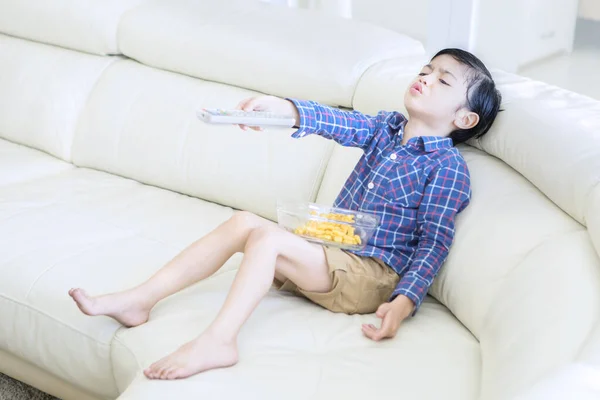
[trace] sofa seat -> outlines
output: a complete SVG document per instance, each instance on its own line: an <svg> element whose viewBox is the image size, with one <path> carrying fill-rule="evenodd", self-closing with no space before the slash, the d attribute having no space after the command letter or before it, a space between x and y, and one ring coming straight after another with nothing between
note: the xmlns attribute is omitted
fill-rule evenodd
<svg viewBox="0 0 600 400"><path fill-rule="evenodd" d="M172 385L149 382L141 374L142 369L200 333L210 322L222 304L241 258L237 254L213 277L159 303L152 312L148 324L126 330L110 318L84 316L66 293L71 287L80 286L95 294L122 290L146 279L186 246L231 216L232 209L101 172L83 168L73 168L44 178L0 187L0 239L3 245L0 261L0 273L12 279L0 281L1 319L14 322L0 327L2 336L14 339L0 342L0 349L42 368L100 398L115 398L134 381L124 398L144 398L146 391L171 390ZM232 369L209 372L192 378L175 390L187 392L180 397L212 394L224 397L249 393L258 398L271 398L276 393L292 391L289 397L296 398L367 395L376 387L379 394L390 396L403 387L422 398L475 399L480 378L480 349L478 340L442 305L430 297L420 311L420 319L408 320L396 340L376 344L363 337L360 328L361 322L378 323L375 315L349 316L335 314L288 294L272 290L242 331L240 338L241 362Z"/></svg>
<svg viewBox="0 0 600 400"><path fill-rule="evenodd" d="M0 186L37 179L75 168L72 164L63 161L41 152L22 145L16 144L6 140L0 139Z"/></svg>
<svg viewBox="0 0 600 400"><path fill-rule="evenodd" d="M226 296L236 271L228 271L198 284L188 290L164 300L155 307L148 323L133 329L119 330L116 334L113 359L116 375L128 381L119 382L119 386L131 385L119 399L178 398L320 399L368 398L376 394L377 398L444 399L477 399L480 376L480 345L471 333L442 305L429 296L419 311L419 318L406 321L394 340L376 343L363 336L360 327L362 323L379 323L375 314L350 316L332 313L296 296L273 289L261 303L242 329L239 339L240 362L232 368L211 371L180 381L175 385L146 379L139 370L173 351L205 329L217 313ZM139 365L137 376L131 375L135 364Z"/></svg>

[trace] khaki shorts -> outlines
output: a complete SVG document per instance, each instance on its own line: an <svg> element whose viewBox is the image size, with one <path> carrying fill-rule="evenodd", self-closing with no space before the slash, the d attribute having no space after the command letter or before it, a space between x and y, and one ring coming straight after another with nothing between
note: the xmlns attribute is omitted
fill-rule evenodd
<svg viewBox="0 0 600 400"><path fill-rule="evenodd" d="M274 285L280 290L289 291L306 298L315 303L333 312L352 314L366 314L375 312L381 304L388 301L400 279L397 273L383 262L375 258L358 256L336 248L324 247L329 270L332 277L332 288L328 293L311 292L300 289L294 283L289 280L282 282L275 280Z"/></svg>

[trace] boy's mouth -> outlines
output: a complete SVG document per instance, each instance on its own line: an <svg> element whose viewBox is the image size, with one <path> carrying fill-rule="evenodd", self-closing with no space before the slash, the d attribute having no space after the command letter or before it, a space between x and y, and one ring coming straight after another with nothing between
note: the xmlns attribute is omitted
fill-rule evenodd
<svg viewBox="0 0 600 400"><path fill-rule="evenodd" d="M410 89L413 93L417 92L420 94L424 93L423 92L423 88L422 86L419 82L415 82L411 87Z"/></svg>

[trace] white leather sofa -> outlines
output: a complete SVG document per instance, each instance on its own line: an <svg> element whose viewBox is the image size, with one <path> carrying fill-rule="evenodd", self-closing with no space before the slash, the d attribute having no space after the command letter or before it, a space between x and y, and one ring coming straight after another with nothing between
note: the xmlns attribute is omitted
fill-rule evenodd
<svg viewBox="0 0 600 400"><path fill-rule="evenodd" d="M240 334L240 363L232 368L213 371L175 382L148 381L140 370L201 332L220 308L241 257L235 255L215 276L157 304L147 324L128 330L109 318L83 316L66 293L76 285L96 294L120 290L144 280L186 246L232 215L235 209L248 210L274 220L277 197L331 203L359 156L355 149L342 148L319 137L290 139L291 130L270 130L260 133L203 124L194 116L198 107L227 107L256 92L309 99L370 113L383 109L402 109L402 93L425 59L422 45L410 38L367 25L248 2L197 0L144 1L0 0L0 346L0 371L64 399L344 399L385 398L466 400L600 398L600 306L600 103L554 87L497 71L495 75L505 99L503 112L486 138L461 147L472 173L473 201L458 219L456 240L448 260L417 315L404 323L395 339L376 343L361 336L361 322L379 322L374 315L336 315L286 293L270 292Z"/></svg>

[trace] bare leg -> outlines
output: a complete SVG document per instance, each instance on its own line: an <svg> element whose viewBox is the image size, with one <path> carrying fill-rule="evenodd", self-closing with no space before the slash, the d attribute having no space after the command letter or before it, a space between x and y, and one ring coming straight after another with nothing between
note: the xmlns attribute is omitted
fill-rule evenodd
<svg viewBox="0 0 600 400"><path fill-rule="evenodd" d="M151 309L158 301L187 287L213 274L234 254L243 250L252 231L258 228L275 226L274 223L247 212L238 212L234 216L211 232L189 246L144 283L129 290L97 297L90 297L81 289L71 289L68 294L74 299L81 311L88 315L106 315L115 319L125 326L136 326L146 322Z"/></svg>
<svg viewBox="0 0 600 400"><path fill-rule="evenodd" d="M170 355L155 363L143 372L147 377L153 379L178 379L211 369L231 366L238 361L237 336L243 324L268 291L272 283L275 273L291 280L302 289L318 292L325 292L331 290L332 282L323 248L309 243L303 239L276 227L266 227L253 231L245 248L245 255L231 289L220 312L205 332Z"/></svg>

